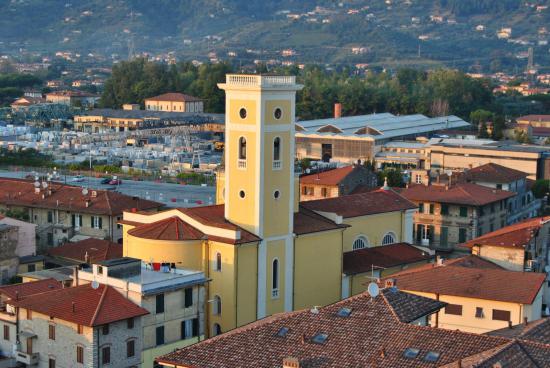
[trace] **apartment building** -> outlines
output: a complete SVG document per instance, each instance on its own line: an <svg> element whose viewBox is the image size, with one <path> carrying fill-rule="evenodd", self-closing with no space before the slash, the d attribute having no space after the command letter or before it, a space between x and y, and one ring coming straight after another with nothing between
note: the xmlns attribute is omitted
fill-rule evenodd
<svg viewBox="0 0 550 368"><path fill-rule="evenodd" d="M81 187L52 182L34 183L28 180L5 178L0 178L0 211L6 211L10 210L22 213L22 217L31 223L36 225L37 253L43 253L49 248L63 244L76 235L80 235L116 241L122 238L122 229L117 223L122 217L123 211L132 209L153 210L164 206L159 203L125 195L116 192L103 190L85 190Z"/></svg>
<svg viewBox="0 0 550 368"><path fill-rule="evenodd" d="M100 97L99 96L80 91L70 91L67 90L63 91L54 91L46 94L45 97L47 102L65 105L71 106L75 106L79 105L85 107L93 107L98 101Z"/></svg>
<svg viewBox="0 0 550 368"><path fill-rule="evenodd" d="M202 99L192 96L180 93L166 93L161 95L145 99L144 103L145 105L145 110L156 111L177 112L181 112L202 113L204 110L204 103Z"/></svg>
<svg viewBox="0 0 550 368"><path fill-rule="evenodd" d="M153 264L147 265L137 259L129 258L120 258L95 263L90 267L80 269L75 280L77 284L87 284L95 281L112 287L130 300L148 311L149 315L143 317L141 321L142 337L141 358L142 366L146 368L152 368L154 359L158 356L197 342L204 338L206 296L205 289L207 280L202 272L179 269L169 264ZM136 350L137 355L141 350Z"/></svg>
<svg viewBox="0 0 550 368"><path fill-rule="evenodd" d="M451 251L458 245L479 236L506 226L507 222L507 200L515 196L515 193L498 189L493 189L470 183L454 183L416 184L412 184L405 188L399 190L400 194L418 206L418 211L414 215L414 239L416 244L439 250Z"/></svg>

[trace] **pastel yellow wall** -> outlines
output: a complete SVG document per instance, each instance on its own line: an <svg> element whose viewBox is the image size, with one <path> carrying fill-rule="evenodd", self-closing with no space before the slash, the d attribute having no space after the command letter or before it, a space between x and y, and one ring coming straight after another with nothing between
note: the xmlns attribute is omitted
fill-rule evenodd
<svg viewBox="0 0 550 368"><path fill-rule="evenodd" d="M293 121L293 116L291 116L291 105L292 105L290 100L266 100L264 106L265 106L264 121L266 125L289 124ZM282 112L281 119L276 119L273 113L276 108L280 108Z"/></svg>
<svg viewBox="0 0 550 368"><path fill-rule="evenodd" d="M240 245L237 249L237 253L238 257L236 261L238 266L237 283L237 317L236 326L241 326L256 320L257 312L257 306L256 302L257 298L257 270L258 249L256 243Z"/></svg>
<svg viewBox="0 0 550 368"><path fill-rule="evenodd" d="M224 194L225 189L225 171L223 170L218 170L216 173L216 205L220 205L225 203L225 197L224 199L225 193Z"/></svg>
<svg viewBox="0 0 550 368"><path fill-rule="evenodd" d="M298 236L295 239L295 267L294 290L294 310L308 308L316 305L321 306L329 304L340 300L341 294L342 260L342 230L337 230Z"/></svg>
<svg viewBox="0 0 550 368"><path fill-rule="evenodd" d="M404 213L398 211L358 217L348 218L344 219L343 222L352 226L344 231L344 252L351 251L354 240L361 235L367 236L370 246L381 246L383 237L388 232L393 232L397 237L396 241L399 242L403 240Z"/></svg>
<svg viewBox="0 0 550 368"><path fill-rule="evenodd" d="M211 280L209 287L209 295L208 300L213 300L216 295L220 297L222 302L222 307L221 314L213 314L214 309L212 303L208 303L207 310L209 314L209 331L212 332L212 327L215 323L219 323L223 333L236 327L236 312L237 308L236 304L237 300L235 287L237 274L235 266L236 262L236 250L234 246L218 242L209 241L209 276ZM215 270L215 262L218 252L222 257L222 267L220 272Z"/></svg>
<svg viewBox="0 0 550 368"><path fill-rule="evenodd" d="M266 311L268 315L284 312L284 300L285 282L284 277L285 255L285 240L278 240L276 241L268 241L267 244L266 271L267 269L266 276ZM278 296L274 297L272 295L272 285L273 278L272 265L274 258L277 258L279 262L279 269L278 273L279 283Z"/></svg>
<svg viewBox="0 0 550 368"><path fill-rule="evenodd" d="M498 329L508 327L508 322L504 321L496 321L492 320L492 310L494 309L510 311L510 317L513 325L523 323L523 318L526 317L531 321L541 318L542 296L542 288L536 297L532 308L521 304L470 298L445 295L440 295L439 300L446 303L462 305L462 316L445 314L444 308L438 312L439 320L439 327L452 330L458 330L475 333L484 333ZM432 293L428 293L404 290L419 295L434 299L436 299L436 295ZM475 315L477 306L483 308L484 314L484 318L476 318ZM433 327L435 323L435 316L432 316L430 322Z"/></svg>

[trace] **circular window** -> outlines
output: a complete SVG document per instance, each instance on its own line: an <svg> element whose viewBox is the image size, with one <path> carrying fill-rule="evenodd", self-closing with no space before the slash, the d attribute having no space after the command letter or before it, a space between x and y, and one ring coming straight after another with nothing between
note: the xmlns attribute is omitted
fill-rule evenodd
<svg viewBox="0 0 550 368"><path fill-rule="evenodd" d="M275 190L273 196L274 194L274 198L276 199L279 199L280 197L280 192L279 190Z"/></svg>
<svg viewBox="0 0 550 368"><path fill-rule="evenodd" d="M247 110L245 108L241 108L239 111L239 114L242 119L245 119L247 116Z"/></svg>
<svg viewBox="0 0 550 368"><path fill-rule="evenodd" d="M281 118L282 114L282 110L280 108L276 108L274 111L274 116L276 120L277 118L277 120Z"/></svg>
<svg viewBox="0 0 550 368"><path fill-rule="evenodd" d="M244 190L241 190L239 193L240 198L245 198L245 194Z"/></svg>

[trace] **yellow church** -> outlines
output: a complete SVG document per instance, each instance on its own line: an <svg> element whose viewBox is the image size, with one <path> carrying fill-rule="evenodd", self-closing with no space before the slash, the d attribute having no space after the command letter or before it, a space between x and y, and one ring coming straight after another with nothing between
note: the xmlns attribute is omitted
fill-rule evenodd
<svg viewBox="0 0 550 368"><path fill-rule="evenodd" d="M302 86L296 83L294 76L242 75L229 74L219 88L226 91L226 132L224 169L217 174L217 205L192 208L180 208L154 213L127 211L122 219L124 256L133 257L154 263L169 263L178 268L202 270L211 281L207 285L206 336L213 336L276 313L326 305L350 295L349 281L343 274L343 253L356 249L400 242L412 242L412 219L416 206L386 187L367 193L299 203L299 176L295 172L295 96Z"/></svg>

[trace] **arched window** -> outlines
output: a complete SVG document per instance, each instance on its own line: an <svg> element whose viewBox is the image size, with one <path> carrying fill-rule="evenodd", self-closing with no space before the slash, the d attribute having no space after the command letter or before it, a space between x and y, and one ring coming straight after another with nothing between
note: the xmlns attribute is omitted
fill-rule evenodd
<svg viewBox="0 0 550 368"><path fill-rule="evenodd" d="M247 155L246 148L246 138L244 137L240 137L239 142L239 159L242 160L246 160L246 153Z"/></svg>
<svg viewBox="0 0 550 368"><path fill-rule="evenodd" d="M277 297L278 296L279 282L279 263L278 259L274 259L272 263L272 285L273 297ZM277 291L277 295L275 295L276 290Z"/></svg>
<svg viewBox="0 0 550 368"><path fill-rule="evenodd" d="M368 239L364 236L360 236L356 238L353 243L352 248L354 250L366 248L368 245Z"/></svg>
<svg viewBox="0 0 550 368"><path fill-rule="evenodd" d="M215 295L213 299L213 314L216 315L221 315L222 309L222 304L221 297L220 297L217 295Z"/></svg>
<svg viewBox="0 0 550 368"><path fill-rule="evenodd" d="M220 252L216 253L215 270L217 271L221 271L222 269L222 257Z"/></svg>
<svg viewBox="0 0 550 368"><path fill-rule="evenodd" d="M382 241L382 245L387 245L392 244L396 242L396 236L393 232L389 232L385 234Z"/></svg>
<svg viewBox="0 0 550 368"><path fill-rule="evenodd" d="M213 336L216 336L221 334L222 333L221 326L217 323L216 322L213 326Z"/></svg>
<svg viewBox="0 0 550 368"><path fill-rule="evenodd" d="M281 143L281 139L278 137L276 137L273 142L273 160L276 161L280 161L280 155Z"/></svg>

